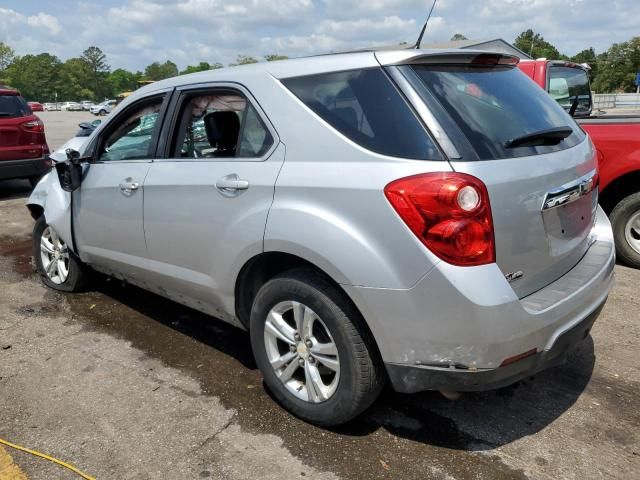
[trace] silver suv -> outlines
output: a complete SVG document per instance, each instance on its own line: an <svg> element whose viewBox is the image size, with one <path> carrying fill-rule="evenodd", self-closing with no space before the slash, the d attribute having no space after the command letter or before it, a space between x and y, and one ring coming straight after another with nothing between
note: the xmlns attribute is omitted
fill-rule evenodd
<svg viewBox="0 0 640 480"><path fill-rule="evenodd" d="M402 50L331 55L203 72L158 82L136 91L91 136L80 152L69 150L50 175L38 185L27 205L36 221L33 237L35 262L47 286L67 292L85 288L90 270L103 272L249 330L256 361L273 396L292 413L317 424L332 425L348 421L372 404L387 380L400 393L425 390L470 391L502 387L554 364L588 333L605 302L613 281L614 247L609 221L598 206L598 173L594 145L563 109L516 68L516 57L467 51Z"/></svg>

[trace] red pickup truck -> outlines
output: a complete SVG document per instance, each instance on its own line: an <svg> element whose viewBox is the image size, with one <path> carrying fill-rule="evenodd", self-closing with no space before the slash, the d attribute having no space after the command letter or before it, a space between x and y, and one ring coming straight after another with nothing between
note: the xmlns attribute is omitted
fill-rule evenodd
<svg viewBox="0 0 640 480"><path fill-rule="evenodd" d="M573 115L578 124L588 133L596 147L599 159L600 189L600 204L610 217L614 232L618 257L631 266L640 268L640 116L604 115L599 112L593 114L593 101L589 82L588 67L569 62L540 59L541 60L524 60L519 63L519 68L545 90Z"/></svg>
<svg viewBox="0 0 640 480"><path fill-rule="evenodd" d="M0 86L0 180L15 178L27 178L34 186L37 181L50 167L49 154L49 148L46 141L43 122L36 116L17 90Z"/></svg>

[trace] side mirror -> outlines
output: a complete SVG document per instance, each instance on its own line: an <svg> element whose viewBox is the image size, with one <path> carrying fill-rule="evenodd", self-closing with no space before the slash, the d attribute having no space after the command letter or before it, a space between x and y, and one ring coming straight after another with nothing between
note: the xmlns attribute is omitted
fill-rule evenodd
<svg viewBox="0 0 640 480"><path fill-rule="evenodd" d="M65 151L68 161L56 163L55 166L62 189L68 192L72 192L78 189L81 185L83 173L81 163L82 160L78 151L77 151L70 148Z"/></svg>

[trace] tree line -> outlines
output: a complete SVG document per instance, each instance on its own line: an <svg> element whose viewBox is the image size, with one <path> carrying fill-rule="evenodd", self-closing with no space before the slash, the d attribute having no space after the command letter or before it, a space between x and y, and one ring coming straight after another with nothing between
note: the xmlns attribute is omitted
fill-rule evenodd
<svg viewBox="0 0 640 480"><path fill-rule="evenodd" d="M545 58L552 60L565 60L580 64L587 63L591 69L590 76L592 89L597 93L613 93L636 92L635 84L636 74L640 72L640 37L634 37L628 41L613 45L606 51L596 55L593 47L587 48L572 56L568 56L560 52L554 45L549 42L540 34L528 29L517 36L513 45L534 59ZM451 41L459 41L468 40L467 36L457 33L451 37Z"/></svg>
<svg viewBox="0 0 640 480"><path fill-rule="evenodd" d="M34 100L42 102L57 102L86 100L101 101L108 98L112 98L121 93L134 90L139 87L141 81L155 81L183 74L222 68L225 66L219 62L211 63L203 61L196 65L190 65L180 71L175 63L169 60L163 63L154 62L146 66L144 70L134 72L121 68L112 70L107 61L106 54L98 47L92 46L83 51L82 55L62 62L57 56L46 53L17 56L10 46L0 41L0 85L6 85L18 89L27 100ZM236 61L228 66L259 62L256 58L239 54ZM272 61L286 59L284 55L272 54L264 57L265 61Z"/></svg>
<svg viewBox="0 0 640 480"><path fill-rule="evenodd" d="M78 100L91 100L98 101L108 98L113 98L120 93L136 89L140 81L147 80L155 81L174 76L208 70L223 68L224 64L217 62L211 63L204 61L180 71L175 63L169 60L163 63L153 62L142 71L133 72L122 68L112 70L105 54L99 47L92 46L83 51L82 55L62 62L57 56L46 53L17 56L9 45L0 41L0 83L19 89L25 98L42 102ZM540 34L530 29L519 34L514 42L515 46L532 57L559 60L568 60L578 63L588 63L591 68L591 86L597 93L634 92L636 73L640 71L640 37L633 37L628 41L614 44L606 51L599 54L591 47L571 56L564 55ZM239 54L232 66L259 62L256 58ZM272 54L264 57L265 62L286 59L284 55ZM467 40L464 35L456 33L451 40Z"/></svg>

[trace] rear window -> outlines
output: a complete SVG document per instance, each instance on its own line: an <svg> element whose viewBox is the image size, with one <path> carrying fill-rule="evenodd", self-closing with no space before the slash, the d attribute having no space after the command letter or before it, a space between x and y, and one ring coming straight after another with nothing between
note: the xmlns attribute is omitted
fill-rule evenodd
<svg viewBox="0 0 640 480"><path fill-rule="evenodd" d="M575 146L583 140L584 135L569 115L545 92L525 76L519 69L511 67L491 67L464 65L440 66L419 65L412 67L423 85L446 111L471 144L480 159L488 160L527 156L554 152ZM507 147L510 141L531 134L562 127L570 127L574 133L554 145ZM433 100L423 93L428 104Z"/></svg>
<svg viewBox="0 0 640 480"><path fill-rule="evenodd" d="M17 95L0 95L0 118L10 118L21 117L31 115L31 109L23 98Z"/></svg>
<svg viewBox="0 0 640 480"><path fill-rule="evenodd" d="M559 66L551 66L549 76L549 93L564 109L569 110L577 99L578 102L576 110L577 115L590 113L591 109L591 94L588 75L586 71L580 68Z"/></svg>
<svg viewBox="0 0 640 480"><path fill-rule="evenodd" d="M441 160L442 156L413 111L381 69L365 69L314 75L287 79L282 82L304 103L319 116L346 137L365 148L384 155L406 158Z"/></svg>

